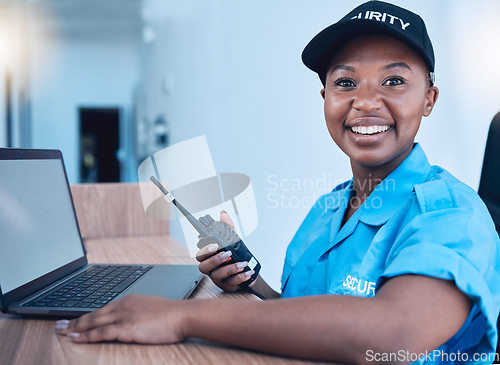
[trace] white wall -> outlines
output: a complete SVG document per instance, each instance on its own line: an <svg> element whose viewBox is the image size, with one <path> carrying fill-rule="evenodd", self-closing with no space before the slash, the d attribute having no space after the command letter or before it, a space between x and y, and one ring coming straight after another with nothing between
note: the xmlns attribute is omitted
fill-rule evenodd
<svg viewBox="0 0 500 365"><path fill-rule="evenodd" d="M145 2L145 20L155 29L157 37L144 54L143 68L150 118L159 113L165 114L171 125L171 142L175 143L200 135L206 135L216 167L221 172L240 172L249 175L254 186L259 214L259 227L246 241L263 265L262 274L275 288L279 287L280 273L286 247L315 198L351 176L348 160L332 142L325 127L319 90L321 85L316 75L302 65L300 55L305 44L318 32L358 5L361 1L209 0L203 1L151 0ZM415 11L426 20L437 58L436 75L441 94L433 115L424 121L418 137L432 163L441 165L476 189L478 184L487 129L492 117L500 108L499 42L495 39L500 30L494 15L500 12L500 3L493 1L418 1L400 0L394 2ZM284 200L276 202L276 197L275 193ZM282 185L275 191L276 183Z"/></svg>
<svg viewBox="0 0 500 365"><path fill-rule="evenodd" d="M123 113L120 127L125 131L130 129L133 98L133 91L139 80L139 66L140 32L134 33L132 29L122 34L119 32L107 33L113 30L102 25L90 23L88 27L95 30L83 34L66 29L62 19L47 19L34 25L31 32L30 49L33 55L31 65L31 104L32 148L51 148L62 149L70 183L79 182L79 124L78 107L120 107ZM131 137L124 135L121 141L123 149L131 148ZM133 179L136 173L135 168L127 170L127 180ZM96 28L102 27L102 32L95 31Z"/></svg>

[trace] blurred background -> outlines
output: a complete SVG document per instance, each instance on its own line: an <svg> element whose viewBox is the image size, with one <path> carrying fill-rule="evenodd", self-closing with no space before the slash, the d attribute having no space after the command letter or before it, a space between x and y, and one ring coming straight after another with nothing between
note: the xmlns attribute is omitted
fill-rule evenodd
<svg viewBox="0 0 500 365"><path fill-rule="evenodd" d="M242 172L251 178L257 202L259 224L246 243L263 265L262 274L274 288L279 288L280 275L286 247L314 200L351 176L349 161L331 140L324 122L320 79L301 64L300 55L304 46L316 33L337 20L363 1L302 0L1 0L0 5L0 147L13 147L61 149L64 155L70 183L137 181L137 167L146 157L167 146L201 135L206 136L217 172ZM434 113L423 121L418 137L432 164L440 165L477 190L489 122L500 109L500 23L498 19L500 4L497 0L419 0L395 0L396 4L417 12L425 19L436 53L436 83L441 92ZM182 235L173 222L173 232L182 241Z"/></svg>

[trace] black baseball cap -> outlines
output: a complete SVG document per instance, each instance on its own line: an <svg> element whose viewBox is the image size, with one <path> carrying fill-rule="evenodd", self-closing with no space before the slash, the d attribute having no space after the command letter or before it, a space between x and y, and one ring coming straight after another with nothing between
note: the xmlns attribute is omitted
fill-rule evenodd
<svg viewBox="0 0 500 365"><path fill-rule="evenodd" d="M343 44L354 37L366 34L386 34L394 37L405 43L421 56L431 73L432 79L434 75L435 59L433 49L424 21L420 16L408 10L392 4L380 1L368 1L354 9L336 23L328 27L316 35L306 46L302 54L302 60L306 66L318 74L323 84L325 84L327 68L332 57Z"/></svg>

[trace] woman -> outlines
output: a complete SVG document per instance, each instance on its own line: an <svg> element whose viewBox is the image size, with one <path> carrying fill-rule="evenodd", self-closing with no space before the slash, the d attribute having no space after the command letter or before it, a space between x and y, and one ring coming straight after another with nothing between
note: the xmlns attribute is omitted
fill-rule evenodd
<svg viewBox="0 0 500 365"><path fill-rule="evenodd" d="M431 113L438 96L438 89L433 85L434 55L424 23L418 15L396 6L378 1L372 1L361 5L315 37L304 50L303 62L320 76L326 123L333 140L350 159L354 178L339 186L316 202L288 247L283 274L281 295L270 288L261 277L249 285L254 291L271 300L256 302L205 300L173 301L160 298L131 296L69 323L59 323L62 333L81 343L109 340L145 343L169 343L181 341L187 337L199 337L241 347L294 357L356 363L379 361L433 363L451 363L465 360L485 363L477 355L492 352L496 345L496 321L500 305L499 292L495 283L499 280L498 236L486 209L474 191L439 167L430 166L420 146L414 142L422 117ZM200 270L224 290L233 291L250 278L244 270L246 262L220 266L229 259L228 254L214 254L216 247L211 245L199 251ZM230 218L223 212L220 219L231 226Z"/></svg>

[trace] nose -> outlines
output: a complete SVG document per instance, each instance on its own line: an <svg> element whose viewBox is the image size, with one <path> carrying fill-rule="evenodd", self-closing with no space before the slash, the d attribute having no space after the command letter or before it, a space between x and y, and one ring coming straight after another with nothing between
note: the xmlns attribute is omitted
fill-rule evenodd
<svg viewBox="0 0 500 365"><path fill-rule="evenodd" d="M376 88L369 84L359 85L353 99L352 108L361 111L371 111L380 109L382 105L382 101L381 96L378 92Z"/></svg>

